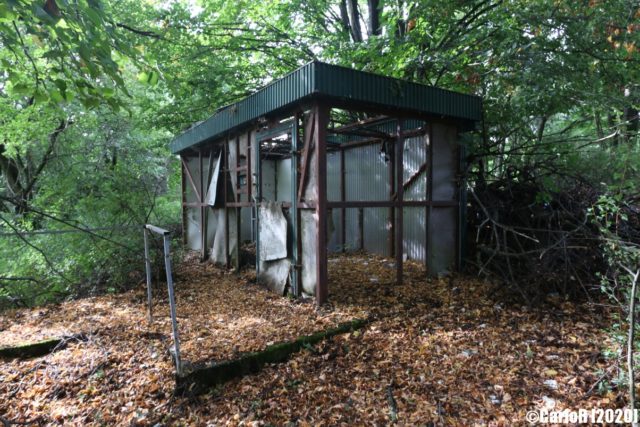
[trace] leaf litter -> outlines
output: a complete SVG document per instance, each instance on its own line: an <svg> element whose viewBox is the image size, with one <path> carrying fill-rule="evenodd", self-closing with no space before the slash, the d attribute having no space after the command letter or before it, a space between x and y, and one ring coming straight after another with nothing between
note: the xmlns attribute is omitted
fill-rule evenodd
<svg viewBox="0 0 640 427"><path fill-rule="evenodd" d="M69 342L64 349L36 359L0 360L0 416L13 421L52 424L99 425L352 425L356 424L441 425L522 425L527 410L545 408L563 409L624 407L623 393L600 391L596 385L610 368L602 350L615 347L603 329L613 321L604 307L592 304L561 303L533 309L495 299L493 285L463 275L428 280L420 264L405 262L405 284L396 286L393 261L368 254L332 256L329 265L329 303L318 310L310 299L302 302L280 297L255 284L255 273L249 270L237 275L189 257L176 268L177 309L183 359L191 363L232 359L245 352L263 349L268 345L322 330L356 318L374 318L365 329L333 338L304 350L283 363L218 387L201 396L174 396L173 366L167 350L172 342L166 290L154 288L155 323L148 325L145 286L126 293L66 302L58 305L4 312L0 317L0 346L84 332L86 340Z"/></svg>

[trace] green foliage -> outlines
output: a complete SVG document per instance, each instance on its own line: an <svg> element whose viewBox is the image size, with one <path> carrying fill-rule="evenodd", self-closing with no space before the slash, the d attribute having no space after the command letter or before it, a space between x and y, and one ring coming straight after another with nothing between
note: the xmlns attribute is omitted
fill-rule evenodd
<svg viewBox="0 0 640 427"><path fill-rule="evenodd" d="M50 0L44 1L9 0L0 4L0 180L2 231L70 228L59 220L87 227L129 227L149 221L165 225L178 222L180 184L177 160L169 155L166 143L178 132L310 60L317 59L483 96L485 119L478 132L467 139L470 182L532 179L543 186L535 200L543 204L576 180L601 185L626 200L639 192L640 136L625 114L639 107L640 13L637 5L625 0L578 2L559 0L454 1L424 0L408 2L379 1L379 32L371 29L369 2L358 1L360 36L341 10L342 0L196 1L151 2L94 0ZM62 273L75 285L103 281L132 269L140 250L139 231L117 231L108 237L136 249L130 252L114 243L79 234L30 237L29 241L52 257L53 269L39 252L17 238L0 239L3 252L0 275L23 275L55 282L61 293L69 286ZM24 289L39 288L31 282L19 283ZM609 208L603 200L594 217ZM0 292L6 292L7 281L0 283Z"/></svg>

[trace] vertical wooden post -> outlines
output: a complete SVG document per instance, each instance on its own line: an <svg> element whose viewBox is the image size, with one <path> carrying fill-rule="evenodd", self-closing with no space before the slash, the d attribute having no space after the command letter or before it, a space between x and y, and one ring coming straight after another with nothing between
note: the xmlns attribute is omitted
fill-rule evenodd
<svg viewBox="0 0 640 427"><path fill-rule="evenodd" d="M396 215L397 221L397 228L395 231L395 246L396 268L396 281L399 286L403 283L403 210L404 206L403 199L403 160L404 146L403 121L398 119L397 132L397 137L395 145L396 177L396 195L397 211Z"/></svg>
<svg viewBox="0 0 640 427"><path fill-rule="evenodd" d="M315 141L314 148L316 152L315 161L316 159L317 187L316 207L317 235L316 266L317 270L316 291L316 303L319 306L326 302L328 295L327 250L327 169L326 146L326 131L329 115L329 110L325 105L317 104L313 107L315 111L314 117L316 121L315 125L316 131L314 135Z"/></svg>

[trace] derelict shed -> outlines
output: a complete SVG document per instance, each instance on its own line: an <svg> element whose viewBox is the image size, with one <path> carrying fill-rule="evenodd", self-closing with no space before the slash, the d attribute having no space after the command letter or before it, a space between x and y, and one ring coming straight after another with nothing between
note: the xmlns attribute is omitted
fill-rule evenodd
<svg viewBox="0 0 640 427"><path fill-rule="evenodd" d="M473 129L482 116L480 98L318 62L311 62L242 100L220 109L211 117L179 135L171 144L172 153L180 155L182 162L182 194L184 242L191 249L200 251L202 258L239 269L242 262L255 263L258 279L276 292L315 295L318 304L324 303L328 294L327 252L362 250L394 257L397 281L402 282L403 262L407 259L422 261L430 274L460 267L465 202L459 173L464 149L459 143L459 134Z"/></svg>

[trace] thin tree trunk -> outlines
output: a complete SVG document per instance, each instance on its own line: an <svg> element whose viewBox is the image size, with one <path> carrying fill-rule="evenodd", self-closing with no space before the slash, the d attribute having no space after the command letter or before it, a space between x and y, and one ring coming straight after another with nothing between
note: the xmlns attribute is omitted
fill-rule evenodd
<svg viewBox="0 0 640 427"><path fill-rule="evenodd" d="M604 133L602 125L602 121L599 112L594 110L594 120L596 128L598 139L603 139L604 137Z"/></svg>
<svg viewBox="0 0 640 427"><path fill-rule="evenodd" d="M632 286L629 304L629 325L627 345L627 363L628 375L629 397L629 404L631 411L635 410L635 391L634 356L635 321L635 303L637 290L638 278L640 274L640 269L634 273L623 266L623 268L632 276ZM633 423L633 427L637 427L638 423Z"/></svg>
<svg viewBox="0 0 640 427"><path fill-rule="evenodd" d="M639 111L632 106L636 100L631 89L627 87L624 92L625 99L628 99L627 104L623 111L623 119L625 123L625 128L624 139L626 143L629 143L638 131L640 122Z"/></svg>
<svg viewBox="0 0 640 427"><path fill-rule="evenodd" d="M340 3L340 19L344 30L348 32L351 37L352 35L351 26L349 20L348 10L347 7L346 0L341 0Z"/></svg>
<svg viewBox="0 0 640 427"><path fill-rule="evenodd" d="M355 42L362 42L363 38L362 36L362 32L360 24L360 13L359 15L357 0L348 0L349 12L352 36Z"/></svg>
<svg viewBox="0 0 640 427"><path fill-rule="evenodd" d="M619 141L619 135L618 137L619 130L615 122L615 114L613 113L609 113L607 117L608 119L608 124L610 128L616 132L612 140L612 144L614 147L618 145Z"/></svg>
<svg viewBox="0 0 640 427"><path fill-rule="evenodd" d="M379 6L380 8L379 0L368 0L369 29L369 35L381 35L380 20L380 11Z"/></svg>

